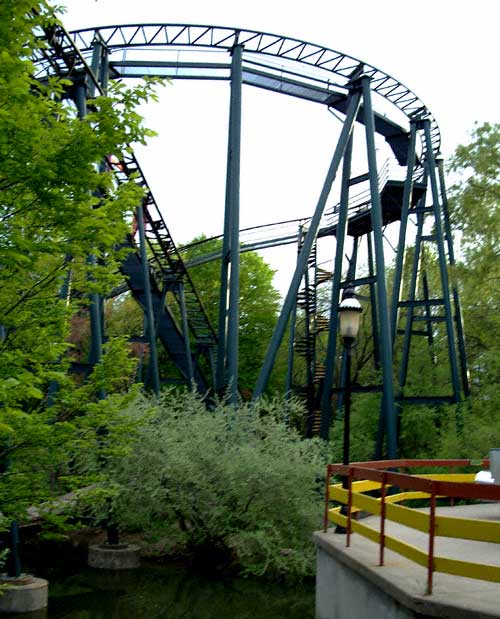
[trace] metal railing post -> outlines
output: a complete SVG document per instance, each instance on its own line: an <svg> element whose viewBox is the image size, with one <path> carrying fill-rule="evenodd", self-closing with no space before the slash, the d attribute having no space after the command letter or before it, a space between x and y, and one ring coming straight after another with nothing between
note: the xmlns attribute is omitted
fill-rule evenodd
<svg viewBox="0 0 500 619"><path fill-rule="evenodd" d="M434 549L435 527L436 496L435 483L432 483L431 490L430 508L429 525L429 539L428 554L427 577L427 594L432 595L433 582L434 560Z"/></svg>
<svg viewBox="0 0 500 619"><path fill-rule="evenodd" d="M381 510L380 519L381 517L380 526L380 544L379 565L382 566L384 565L385 537L385 528L386 506L386 495L387 473L383 473L383 477L381 491Z"/></svg>
<svg viewBox="0 0 500 619"><path fill-rule="evenodd" d="M325 488L325 506L324 511L323 528L323 532L326 533L328 528L328 522L329 500L329 491L331 475L331 464L327 465Z"/></svg>
<svg viewBox="0 0 500 619"><path fill-rule="evenodd" d="M353 472L353 468L349 466L348 481L348 495L347 512L347 516L346 547L350 546L351 529L352 511L352 488Z"/></svg>

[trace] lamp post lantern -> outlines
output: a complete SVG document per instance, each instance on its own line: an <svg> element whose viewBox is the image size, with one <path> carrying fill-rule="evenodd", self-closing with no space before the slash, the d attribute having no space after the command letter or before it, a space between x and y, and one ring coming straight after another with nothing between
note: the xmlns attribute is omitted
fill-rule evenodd
<svg viewBox="0 0 500 619"><path fill-rule="evenodd" d="M359 330L362 307L358 300L355 297L355 292L353 288L345 288L338 310L339 314L339 331L343 341L346 358L346 378L344 402L343 454L342 464L346 465L349 464L350 454L350 424L351 402L351 361L353 345L357 337ZM348 489L348 477L344 476L342 483L344 489ZM345 527L337 526L336 533L346 533ZM347 512L345 504L341 511L345 516Z"/></svg>
<svg viewBox="0 0 500 619"><path fill-rule="evenodd" d="M342 300L339 306L339 329L343 342L346 353L346 379L344 405L344 423L343 446L343 464L349 464L350 434L350 418L351 396L351 364L352 348L359 331L360 319L362 308L360 303L355 297L355 293L353 288L346 288L343 294Z"/></svg>

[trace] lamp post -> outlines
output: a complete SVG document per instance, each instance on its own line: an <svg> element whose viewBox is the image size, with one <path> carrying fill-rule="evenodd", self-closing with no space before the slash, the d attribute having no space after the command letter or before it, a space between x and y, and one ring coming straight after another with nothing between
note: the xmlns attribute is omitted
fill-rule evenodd
<svg viewBox="0 0 500 619"><path fill-rule="evenodd" d="M344 401L343 455L342 462L345 466L349 464L350 440L351 387L351 367L352 349L359 331L360 319L362 308L360 303L355 297L355 292L353 288L346 288L343 293L342 300L338 308L339 318L339 329L344 345L346 361L346 379ZM348 489L348 478L346 475L341 482L344 489ZM340 525L336 527L336 533L346 533L346 529ZM342 515L347 515L347 507L343 505L341 511Z"/></svg>

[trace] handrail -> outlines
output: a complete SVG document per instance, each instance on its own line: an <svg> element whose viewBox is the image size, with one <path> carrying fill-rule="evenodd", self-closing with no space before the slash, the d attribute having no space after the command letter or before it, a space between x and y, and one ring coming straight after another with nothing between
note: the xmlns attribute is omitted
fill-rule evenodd
<svg viewBox="0 0 500 619"><path fill-rule="evenodd" d="M372 65L347 54L305 41L270 33L223 26L196 24L184 24L140 23L136 24L112 25L82 29L72 32L71 36L82 53L89 54L95 36L99 35L111 51L120 51L123 59L138 50L153 49L157 53L173 51L179 56L183 51L220 51L222 64L227 64L227 55L237 44L243 48L243 62L259 60L269 70L292 76L306 84L311 80L323 82L329 90L333 86L339 89L345 89L349 87L354 69L358 69L371 78L371 87L374 93L385 99L401 111L410 121L416 115L425 113L431 123L433 151L436 155L440 152L441 135L436 121L420 98L401 82Z"/></svg>
<svg viewBox="0 0 500 619"><path fill-rule="evenodd" d="M244 228L240 230L240 253L295 243L299 238L299 227L303 225L306 229L312 217L303 217ZM363 211L368 209L371 201L371 192L369 187L349 197L348 212L350 218L354 217ZM337 224L340 207L340 201L324 212L321 222L319 236L323 231L330 230ZM378 172L378 185L380 194L389 180L394 180L395 168L388 157ZM223 249L219 249L188 259L185 263L188 268L194 267L221 258ZM219 241L223 238L222 234L187 244L179 248L180 255L184 254L194 247L199 247L214 240Z"/></svg>
<svg viewBox="0 0 500 619"><path fill-rule="evenodd" d="M350 545L351 533L355 532L379 544L379 565L384 566L384 549L388 548L427 568L427 594L432 594L433 572L440 572L500 583L500 565L488 565L436 556L434 552L435 537L439 536L494 543L500 543L500 522L496 521L449 517L436 514L436 500L440 498L500 501L500 485L474 483L474 473L453 473L456 467L489 467L489 459L476 460L466 459L445 460L403 459L401 460L358 462L347 465L331 464L327 465L325 496L324 530L326 534L329 521L346 529L346 546ZM384 532L387 519L428 534L428 548L427 552ZM363 511L380 517L380 529L376 530L352 518L353 513ZM405 500L429 499L430 513L426 513L397 504ZM450 469L450 473L430 473L411 475L393 469L438 467ZM347 484L331 484L332 475L338 475L347 480ZM341 503L342 507L330 508L331 500ZM380 497L369 496L363 493L380 491ZM387 494L390 487L396 489L395 494Z"/></svg>

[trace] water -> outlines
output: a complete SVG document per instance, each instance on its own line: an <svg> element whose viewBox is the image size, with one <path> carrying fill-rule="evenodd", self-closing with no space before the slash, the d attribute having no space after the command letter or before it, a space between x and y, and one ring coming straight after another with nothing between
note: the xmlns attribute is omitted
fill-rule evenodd
<svg viewBox="0 0 500 619"><path fill-rule="evenodd" d="M101 571L87 568L74 574L52 573L47 575L50 581L49 606L47 611L20 615L10 615L10 619L82 619L294 619L309 619L314 617L314 587L312 583L294 585L239 578L210 578L175 565L144 564L140 569L120 572Z"/></svg>

